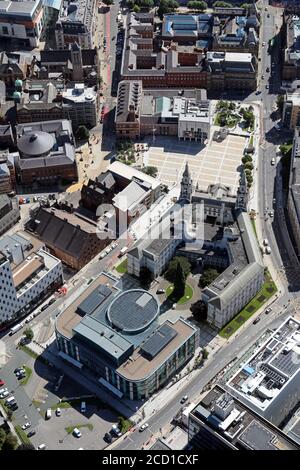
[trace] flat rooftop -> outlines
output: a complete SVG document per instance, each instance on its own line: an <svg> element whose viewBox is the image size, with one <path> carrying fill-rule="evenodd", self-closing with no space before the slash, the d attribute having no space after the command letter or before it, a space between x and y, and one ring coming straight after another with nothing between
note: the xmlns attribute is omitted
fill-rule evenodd
<svg viewBox="0 0 300 470"><path fill-rule="evenodd" d="M16 289L30 278L36 273L42 269L45 265L43 257L37 254L36 254L30 259L26 259L12 271L13 279Z"/></svg>
<svg viewBox="0 0 300 470"><path fill-rule="evenodd" d="M191 415L203 422L211 429L214 434L219 435L220 439L224 439L228 442L228 446L237 450L297 450L299 447L295 444L277 428L267 421L261 418L222 388L217 385L201 400L191 413Z"/></svg>
<svg viewBox="0 0 300 470"><path fill-rule="evenodd" d="M167 345L157 354L151 359L148 355L145 358L142 348L137 348L125 363L117 369L117 373L121 376L130 381L137 381L142 380L162 365L167 359L171 355L194 334L195 328L182 319L180 318L175 322L167 321L162 325L169 327L176 333Z"/></svg>

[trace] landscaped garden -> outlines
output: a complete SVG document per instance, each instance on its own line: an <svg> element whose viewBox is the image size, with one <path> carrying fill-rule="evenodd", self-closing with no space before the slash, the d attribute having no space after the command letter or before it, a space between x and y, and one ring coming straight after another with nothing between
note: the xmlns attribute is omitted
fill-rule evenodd
<svg viewBox="0 0 300 470"><path fill-rule="evenodd" d="M193 291L192 287L188 284L185 284L184 295L180 298L178 298L173 294L174 290L174 284L170 284L167 289L166 292L166 296L168 300L175 303L175 302L180 305L190 302L193 296Z"/></svg>
<svg viewBox="0 0 300 470"><path fill-rule="evenodd" d="M220 336L227 339L233 334L258 310L276 293L277 289L276 285L272 279L270 274L266 271L265 277L265 281L262 288L256 296L245 306L243 310L222 329L219 333Z"/></svg>
<svg viewBox="0 0 300 470"><path fill-rule="evenodd" d="M117 272L121 274L125 274L127 271L127 258L124 260L115 268Z"/></svg>

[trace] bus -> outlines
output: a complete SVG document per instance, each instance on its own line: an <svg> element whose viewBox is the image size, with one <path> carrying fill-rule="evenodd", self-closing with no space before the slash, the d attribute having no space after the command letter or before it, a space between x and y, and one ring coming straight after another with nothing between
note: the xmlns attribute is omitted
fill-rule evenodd
<svg viewBox="0 0 300 470"><path fill-rule="evenodd" d="M23 323L20 323L16 325L11 328L9 335L11 336L18 331L23 327Z"/></svg>

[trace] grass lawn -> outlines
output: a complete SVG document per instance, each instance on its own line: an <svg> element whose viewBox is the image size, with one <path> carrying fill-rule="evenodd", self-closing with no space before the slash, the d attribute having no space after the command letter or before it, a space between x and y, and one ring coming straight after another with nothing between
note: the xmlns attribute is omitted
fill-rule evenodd
<svg viewBox="0 0 300 470"><path fill-rule="evenodd" d="M257 234L256 228L255 221L254 219L251 219L251 223L254 231L255 233L256 238L258 239Z"/></svg>
<svg viewBox="0 0 300 470"><path fill-rule="evenodd" d="M24 366L24 369L26 373L26 377L20 381L21 385L25 386L28 382L30 378L32 373L32 369L30 367L26 366Z"/></svg>
<svg viewBox="0 0 300 470"><path fill-rule="evenodd" d="M115 268L117 272L123 274L127 272L127 259L124 260Z"/></svg>
<svg viewBox="0 0 300 470"><path fill-rule="evenodd" d="M224 327L219 333L220 336L227 339L233 334L261 307L267 302L267 300L275 294L277 290L277 288L268 271L265 276L265 281L262 288L259 292L244 308L241 312Z"/></svg>
<svg viewBox="0 0 300 470"><path fill-rule="evenodd" d="M193 290L191 286L187 284L186 283L185 288L184 295L179 299L177 299L172 296L173 288L174 290L174 285L172 284L170 284L167 289L166 292L166 296L170 301L175 302L181 305L182 304L184 304L188 302L192 299L193 295Z"/></svg>
<svg viewBox="0 0 300 470"><path fill-rule="evenodd" d="M20 346L19 345L19 349L23 350L25 352L30 356L35 359L36 359L40 356L39 355L26 346L24 345Z"/></svg>
<svg viewBox="0 0 300 470"><path fill-rule="evenodd" d="M93 425L90 423L86 423L88 424L83 424L79 425L71 426L66 427L65 430L68 434L71 434L75 428L79 428L78 429L86 427L87 428L91 431L93 430Z"/></svg>
<svg viewBox="0 0 300 470"><path fill-rule="evenodd" d="M31 444L31 442L29 438L27 436L26 432L23 431L20 425L16 425L15 428L16 433L23 444Z"/></svg>

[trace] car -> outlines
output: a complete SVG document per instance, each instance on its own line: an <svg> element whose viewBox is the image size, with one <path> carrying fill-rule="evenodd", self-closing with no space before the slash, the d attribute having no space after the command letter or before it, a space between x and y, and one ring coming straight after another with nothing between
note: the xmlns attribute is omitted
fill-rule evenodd
<svg viewBox="0 0 300 470"><path fill-rule="evenodd" d="M147 423L145 423L141 425L139 429L140 432L142 432L149 427L149 424Z"/></svg>
<svg viewBox="0 0 300 470"><path fill-rule="evenodd" d="M41 307L41 312L45 311L48 307L48 304L45 305Z"/></svg>
<svg viewBox="0 0 300 470"><path fill-rule="evenodd" d="M36 433L37 432L33 430L29 432L28 431L27 436L28 438L33 437Z"/></svg>
<svg viewBox="0 0 300 470"><path fill-rule="evenodd" d="M274 166L275 164L275 158L272 158L271 161L271 165Z"/></svg>
<svg viewBox="0 0 300 470"><path fill-rule="evenodd" d="M86 402L82 401L81 404L81 413L85 413L86 411Z"/></svg>
<svg viewBox="0 0 300 470"><path fill-rule="evenodd" d="M256 91L256 95L258 95L262 93L260 92L262 91L258 90Z"/></svg>
<svg viewBox="0 0 300 470"><path fill-rule="evenodd" d="M156 294L164 294L165 293L165 289L159 288L161 289L157 289Z"/></svg>
<svg viewBox="0 0 300 470"><path fill-rule="evenodd" d="M23 369L20 370L15 374L18 379L21 375L27 374L25 373L27 372Z"/></svg>
<svg viewBox="0 0 300 470"><path fill-rule="evenodd" d="M56 303L56 299L54 298L53 298L48 302L48 306L52 305L55 301Z"/></svg>
<svg viewBox="0 0 300 470"><path fill-rule="evenodd" d="M266 44L264 41L262 44L263 48Z"/></svg>
<svg viewBox="0 0 300 470"><path fill-rule="evenodd" d="M273 308L269 307L265 310L265 314L269 314L272 310L272 309Z"/></svg>
<svg viewBox="0 0 300 470"><path fill-rule="evenodd" d="M0 386L6 385L5 384L5 380L4 382L1 378L0 381Z"/></svg>
<svg viewBox="0 0 300 470"><path fill-rule="evenodd" d="M270 73L270 68L268 66L266 69L267 74L269 71Z"/></svg>
<svg viewBox="0 0 300 470"><path fill-rule="evenodd" d="M82 437L82 433L81 432L78 428L74 428L73 433L73 435L77 438L78 438Z"/></svg>
<svg viewBox="0 0 300 470"><path fill-rule="evenodd" d="M118 246L116 242L112 243L111 247L113 248L111 249L114 249Z"/></svg>
<svg viewBox="0 0 300 470"><path fill-rule="evenodd" d="M265 77L265 75L263 73L261 77L263 80Z"/></svg>
<svg viewBox="0 0 300 470"><path fill-rule="evenodd" d="M183 397L182 398L180 401L181 404L183 404L188 400L188 396L186 395Z"/></svg>
<svg viewBox="0 0 300 470"><path fill-rule="evenodd" d="M266 85L266 89L269 89L269 85Z"/></svg>
<svg viewBox="0 0 300 470"><path fill-rule="evenodd" d="M51 419L52 413L51 407L50 409L49 407L46 411L45 415L45 419L47 420Z"/></svg>
<svg viewBox="0 0 300 470"><path fill-rule="evenodd" d="M59 416L57 417L61 416L61 410L62 409L58 408L56 410L56 416Z"/></svg>
<svg viewBox="0 0 300 470"><path fill-rule="evenodd" d="M258 323L260 320L259 316L258 318L256 318L253 322L254 325Z"/></svg>
<svg viewBox="0 0 300 470"><path fill-rule="evenodd" d="M101 253L101 254L99 259L103 259L106 255L108 253L105 252Z"/></svg>
<svg viewBox="0 0 300 470"><path fill-rule="evenodd" d="M0 394L0 398L3 399L9 396L9 391L7 390L1 393Z"/></svg>
<svg viewBox="0 0 300 470"><path fill-rule="evenodd" d="M31 422L26 422L26 423L22 425L22 430L26 430L27 429L31 426Z"/></svg>
<svg viewBox="0 0 300 470"><path fill-rule="evenodd" d="M270 14L267 14L267 18L270 18Z"/></svg>
<svg viewBox="0 0 300 470"><path fill-rule="evenodd" d="M269 215L272 219L274 216L274 211L270 211L269 214Z"/></svg>
<svg viewBox="0 0 300 470"><path fill-rule="evenodd" d="M113 424L112 427L112 433L116 435L117 437L121 437L122 435L122 433L117 425Z"/></svg>
<svg viewBox="0 0 300 470"><path fill-rule="evenodd" d="M24 370L22 367L19 367L14 369L14 374L16 374L16 373L21 371Z"/></svg>
<svg viewBox="0 0 300 470"><path fill-rule="evenodd" d="M46 446L43 442L43 444L41 444L36 448L39 450L46 450Z"/></svg>
<svg viewBox="0 0 300 470"><path fill-rule="evenodd" d="M177 306L177 304L175 303L172 305L172 309L175 310Z"/></svg>
<svg viewBox="0 0 300 470"><path fill-rule="evenodd" d="M109 254L112 250L112 248L111 247L107 247L106 251L105 249L106 254Z"/></svg>
<svg viewBox="0 0 300 470"><path fill-rule="evenodd" d="M21 380L25 378L26 377L26 373L20 373L17 377L18 380Z"/></svg>
<svg viewBox="0 0 300 470"><path fill-rule="evenodd" d="M113 439L112 438L111 434L109 433L105 433L104 438L104 439L107 443L111 443Z"/></svg>

